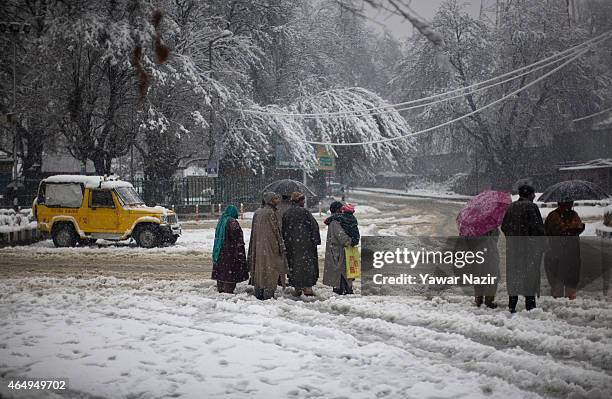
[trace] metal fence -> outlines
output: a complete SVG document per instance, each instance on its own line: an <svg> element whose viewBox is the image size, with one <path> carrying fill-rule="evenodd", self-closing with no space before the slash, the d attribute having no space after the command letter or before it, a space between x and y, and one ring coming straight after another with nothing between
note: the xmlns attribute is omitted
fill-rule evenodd
<svg viewBox="0 0 612 399"><path fill-rule="evenodd" d="M252 204L260 201L263 188L274 180L270 177L258 176L236 176L234 177L192 177L162 180L135 179L131 182L137 191L148 205L180 206L187 205L202 205L236 203ZM40 179L26 179L20 181L19 188L16 193L19 199L18 203L22 208L30 206L36 195ZM15 191L5 188L3 191L2 206L12 207Z"/></svg>
<svg viewBox="0 0 612 399"><path fill-rule="evenodd" d="M221 203L256 203L260 201L262 189L272 181L261 176L252 176L250 177L231 178L221 177L214 178L204 177L194 177L151 181L153 180L137 179L132 182L135 188L147 204L176 205L207 205Z"/></svg>

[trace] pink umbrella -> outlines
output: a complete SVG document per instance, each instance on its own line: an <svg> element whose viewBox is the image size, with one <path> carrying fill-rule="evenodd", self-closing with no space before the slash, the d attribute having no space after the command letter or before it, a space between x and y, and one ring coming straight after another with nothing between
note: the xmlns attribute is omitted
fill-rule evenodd
<svg viewBox="0 0 612 399"><path fill-rule="evenodd" d="M512 201L510 193L507 192L493 191L488 190L481 193L471 199L459 213L456 219L459 235L464 236L473 237L482 235L501 225L505 213Z"/></svg>

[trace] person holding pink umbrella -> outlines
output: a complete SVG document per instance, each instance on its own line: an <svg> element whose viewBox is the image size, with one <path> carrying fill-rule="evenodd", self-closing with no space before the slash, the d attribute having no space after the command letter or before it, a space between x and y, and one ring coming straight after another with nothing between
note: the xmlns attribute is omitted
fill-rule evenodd
<svg viewBox="0 0 612 399"><path fill-rule="evenodd" d="M494 277L495 284L474 284L475 305L479 307L484 303L489 308L495 309L497 305L494 301L497 288L497 282L500 276L498 243L499 233L498 228L502 223L506 211L512 201L509 193L497 191L487 190L472 198L460 212L456 219L459 235L465 238L465 243L471 252L483 251L486 255L483 263L472 265L471 272L472 276L485 277L489 276Z"/></svg>

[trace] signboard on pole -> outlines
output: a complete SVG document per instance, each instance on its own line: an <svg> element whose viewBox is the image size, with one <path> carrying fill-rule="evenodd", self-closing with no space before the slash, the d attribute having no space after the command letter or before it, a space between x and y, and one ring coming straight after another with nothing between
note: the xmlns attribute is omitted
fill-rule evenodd
<svg viewBox="0 0 612 399"><path fill-rule="evenodd" d="M293 157L288 150L285 143L281 139L277 139L275 145L275 162L276 168L281 169L302 169L300 162Z"/></svg>
<svg viewBox="0 0 612 399"><path fill-rule="evenodd" d="M336 167L335 166L335 157L333 153L329 149L324 146L317 146L317 169L325 171L335 171Z"/></svg>
<svg viewBox="0 0 612 399"><path fill-rule="evenodd" d="M211 177L218 177L219 165L219 161L217 160L208 160L206 168L206 176Z"/></svg>

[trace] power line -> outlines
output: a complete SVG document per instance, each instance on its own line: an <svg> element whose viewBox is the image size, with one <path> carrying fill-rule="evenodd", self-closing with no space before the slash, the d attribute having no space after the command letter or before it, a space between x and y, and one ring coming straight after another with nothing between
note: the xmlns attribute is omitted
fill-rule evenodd
<svg viewBox="0 0 612 399"><path fill-rule="evenodd" d="M502 81L478 88L466 93L462 93L449 97L440 99L423 104L419 104L407 107L395 108L389 110L377 112L371 112L367 114L360 114L366 116L372 116L395 112L399 112L431 106L437 104L483 91L502 84L515 80L538 70L546 68L561 61L568 59L579 52L576 52L545 64L539 66L531 70L515 76L506 79ZM355 117L360 115L351 115Z"/></svg>
<svg viewBox="0 0 612 399"><path fill-rule="evenodd" d="M612 111L612 107L605 109L588 115L583 117L577 118L572 120L572 122L576 122L592 118L609 112Z"/></svg>
<svg viewBox="0 0 612 399"><path fill-rule="evenodd" d="M490 84L467 92L425 103L399 108L384 109L383 107L379 108L370 108L362 110L348 111L350 114L335 115L334 117L348 117L371 116L404 111L426 107L459 98L486 90L499 85L512 81L541 69L545 68L564 60L570 58L577 53L572 53L563 57L541 65L531 70L495 83ZM294 114L276 113L264 111L258 111L256 112L251 112L259 115L278 116L294 116L299 114ZM300 116L301 118L306 119L329 118L333 117L322 114L317 114L318 116Z"/></svg>
<svg viewBox="0 0 612 399"><path fill-rule="evenodd" d="M435 126L415 132L400 136L362 142L352 143L338 143L317 141L303 140L295 137L295 140L306 143L316 145L347 146L354 146L378 144L407 138L423 134L454 123L469 117L485 110L513 96L543 80L561 69L585 54L591 49L588 48L583 50L555 68L536 79L506 95L482 107L456 118Z"/></svg>
<svg viewBox="0 0 612 399"><path fill-rule="evenodd" d="M540 69L572 56L580 49L607 39L611 36L612 31L608 31L575 46L550 56L528 65L483 81L464 87L459 88L446 92L414 100L393 104L359 110L349 111L343 111L320 113L295 113L273 112L251 109L233 109L239 112L272 116L280 116L310 118L317 117L369 115L374 111L389 109L389 112L394 112L398 109L390 109L418 103L450 95L455 93L462 92L462 94L436 102L445 101L467 95L477 91L484 90L485 88L476 89L472 91L465 92L469 90L484 84L496 81L496 80L510 76L522 71L527 70L527 72L513 78L487 86L486 88L493 87ZM543 63L547 65L532 70L528 70ZM417 108L431 104L428 103L423 105L412 107ZM412 109L412 108L399 109L401 110Z"/></svg>

